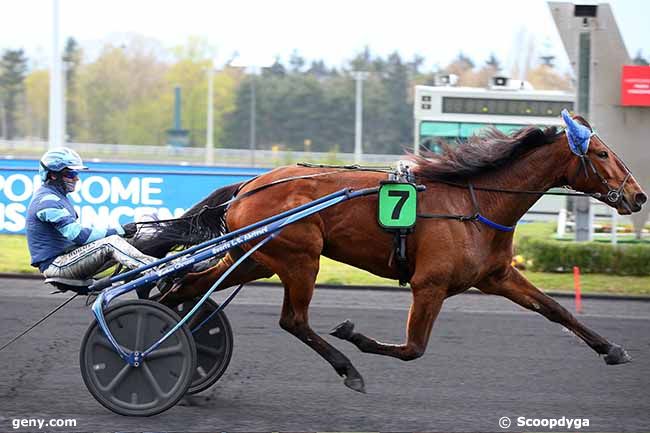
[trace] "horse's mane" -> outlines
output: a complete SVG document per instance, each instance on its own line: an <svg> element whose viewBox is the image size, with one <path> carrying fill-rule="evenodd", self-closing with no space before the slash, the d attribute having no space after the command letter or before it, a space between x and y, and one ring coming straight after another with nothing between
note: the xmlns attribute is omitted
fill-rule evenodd
<svg viewBox="0 0 650 433"><path fill-rule="evenodd" d="M508 135L494 128L491 128L479 136L473 136L466 142L462 143L456 147L452 147L443 141L439 142L443 149L442 155L426 151L420 156L411 155L411 159L417 164L412 170L416 176L431 180L462 180L486 173L509 163L517 159L526 152L555 141L558 131L557 127L551 127L544 129L532 126L523 128Z"/></svg>

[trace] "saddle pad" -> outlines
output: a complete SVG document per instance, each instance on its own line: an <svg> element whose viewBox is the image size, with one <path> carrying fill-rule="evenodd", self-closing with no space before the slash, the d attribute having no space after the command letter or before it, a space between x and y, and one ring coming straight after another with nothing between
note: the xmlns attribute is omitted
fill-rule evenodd
<svg viewBox="0 0 650 433"><path fill-rule="evenodd" d="M382 228L390 230L399 230L412 228L415 224L417 215L416 211L417 207L417 190L415 184L390 181L385 181L381 183L379 191L378 222Z"/></svg>

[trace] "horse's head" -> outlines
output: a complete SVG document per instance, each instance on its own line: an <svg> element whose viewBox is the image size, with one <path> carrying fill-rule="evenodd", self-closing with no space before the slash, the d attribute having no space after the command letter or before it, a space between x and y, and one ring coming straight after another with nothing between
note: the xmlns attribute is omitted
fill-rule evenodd
<svg viewBox="0 0 650 433"><path fill-rule="evenodd" d="M614 153L592 129L585 119L579 116L571 117L565 109L562 116L566 124L566 140L571 151L575 156L568 166L567 177L568 185L577 190L592 195L599 200L614 208L622 215L640 211L642 206L647 200L647 196L635 179L623 161Z"/></svg>

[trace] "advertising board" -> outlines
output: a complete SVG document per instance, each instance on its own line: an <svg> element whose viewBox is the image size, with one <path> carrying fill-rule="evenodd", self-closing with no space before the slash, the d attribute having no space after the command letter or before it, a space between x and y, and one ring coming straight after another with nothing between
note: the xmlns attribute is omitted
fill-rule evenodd
<svg viewBox="0 0 650 433"><path fill-rule="evenodd" d="M623 65L621 89L621 105L626 106L645 106L650 107L650 66Z"/></svg>
<svg viewBox="0 0 650 433"><path fill-rule="evenodd" d="M137 164L119 163L88 163L90 171L82 172L76 191L69 195L82 223L103 226L111 224L124 224L134 220L139 220L145 215L155 213L162 219L177 217L215 190L226 185L247 180L258 174L263 173L265 169ZM42 184L37 170L38 160L0 160L0 234L24 234L26 212L33 193Z"/></svg>

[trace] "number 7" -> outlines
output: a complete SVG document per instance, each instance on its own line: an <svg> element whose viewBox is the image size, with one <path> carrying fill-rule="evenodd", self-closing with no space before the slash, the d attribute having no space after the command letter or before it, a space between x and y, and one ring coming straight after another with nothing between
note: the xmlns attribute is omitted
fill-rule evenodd
<svg viewBox="0 0 650 433"><path fill-rule="evenodd" d="M409 191L397 190L391 190L387 192L389 197L400 197L394 208L391 217L392 219L396 220L400 218L400 215L403 208L410 195Z"/></svg>

